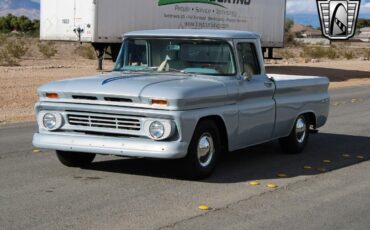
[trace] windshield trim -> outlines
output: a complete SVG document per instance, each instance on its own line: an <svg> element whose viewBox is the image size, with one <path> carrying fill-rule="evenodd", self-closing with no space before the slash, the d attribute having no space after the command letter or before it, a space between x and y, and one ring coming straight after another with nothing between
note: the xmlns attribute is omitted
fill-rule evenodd
<svg viewBox="0 0 370 230"><path fill-rule="evenodd" d="M228 46L231 53L231 58L233 63L234 69L234 73L228 74L218 74L196 73L188 73L184 72L183 74L200 75L213 76L224 77L222 76L229 77L236 77L238 74L238 66L236 62L234 45L233 40L234 39L215 38L199 37L195 38L183 37L174 37L168 36L170 37L154 36L126 36L122 41L122 43L120 51L118 57L120 57L125 45L125 41L129 39L136 39L140 40L141 39L146 40L144 39L161 40L177 40L175 39L182 40L194 41L215 42L225 42ZM122 70L115 70L117 61L112 71L115 72L122 72ZM151 49L149 49L148 56L151 51ZM169 73L173 73L175 71L169 71ZM144 71L142 72L150 73L152 72L149 72Z"/></svg>

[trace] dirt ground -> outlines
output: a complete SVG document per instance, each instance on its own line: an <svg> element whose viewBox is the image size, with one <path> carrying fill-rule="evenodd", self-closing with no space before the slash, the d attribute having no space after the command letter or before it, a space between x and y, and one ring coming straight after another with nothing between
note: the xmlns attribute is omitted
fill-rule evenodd
<svg viewBox="0 0 370 230"><path fill-rule="evenodd" d="M58 55L57 57L47 60L41 58L37 59L27 58L21 61L21 66L15 67L0 67L0 124L29 121L34 121L34 113L33 109L34 105L38 99L36 93L37 88L43 84L51 81L76 77L95 75L99 73L96 69L96 61L84 59L80 57L71 56L67 58ZM294 74L303 75L313 75L328 76L331 81L331 88L344 87L353 85L370 84L370 61L349 61L337 61L313 63L285 64L268 64L267 71L270 73ZM107 60L104 67L107 71L111 69L113 65L111 61Z"/></svg>
<svg viewBox="0 0 370 230"><path fill-rule="evenodd" d="M60 60L56 59L50 60L25 60L21 62L21 66L17 67L0 67L0 124L17 122L30 121L34 121L33 107L37 100L36 90L40 86L48 82L81 76L89 76L101 73L96 70L96 60L87 60L80 58L72 60ZM112 65L109 60L105 68L110 69Z"/></svg>
<svg viewBox="0 0 370 230"><path fill-rule="evenodd" d="M327 76L330 80L330 88L338 88L364 84L370 84L370 61L356 60L337 60L335 61L329 61L313 63L296 63L284 64L286 63L278 64L267 64L266 69L268 73L300 75Z"/></svg>

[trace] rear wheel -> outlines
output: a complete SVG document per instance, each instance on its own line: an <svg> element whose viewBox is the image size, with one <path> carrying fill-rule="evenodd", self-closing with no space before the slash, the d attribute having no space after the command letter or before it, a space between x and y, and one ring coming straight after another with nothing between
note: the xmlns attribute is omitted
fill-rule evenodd
<svg viewBox="0 0 370 230"><path fill-rule="evenodd" d="M64 165L70 167L85 167L89 165L94 159L96 155L97 154L86 153L74 152L56 151L56 154L60 162Z"/></svg>
<svg viewBox="0 0 370 230"><path fill-rule="evenodd" d="M217 160L221 150L220 140L220 136L217 127L215 123L211 121L206 120L200 122L197 127L195 131L189 147L187 156L182 161L184 169L186 176L192 179L201 179L209 177L212 173L216 165Z"/></svg>
<svg viewBox="0 0 370 230"><path fill-rule="evenodd" d="M295 122L294 126L289 136L284 138L279 139L280 144L283 150L283 151L294 154L301 153L304 149L307 144L309 137L309 120L304 115L300 115Z"/></svg>

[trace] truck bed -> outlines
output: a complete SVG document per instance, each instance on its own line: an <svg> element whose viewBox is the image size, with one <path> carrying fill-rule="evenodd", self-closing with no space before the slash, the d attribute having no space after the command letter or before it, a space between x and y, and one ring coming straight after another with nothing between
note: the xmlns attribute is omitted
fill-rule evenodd
<svg viewBox="0 0 370 230"><path fill-rule="evenodd" d="M276 87L274 97L276 104L276 126L274 130L274 136L281 137L288 135L287 131L291 130L292 120L298 116L297 111L304 113L312 113L316 115L315 128L319 128L325 124L329 111L329 107L330 99L328 91L329 79L325 77L313 76L283 75L275 74L268 74L269 77L274 80Z"/></svg>

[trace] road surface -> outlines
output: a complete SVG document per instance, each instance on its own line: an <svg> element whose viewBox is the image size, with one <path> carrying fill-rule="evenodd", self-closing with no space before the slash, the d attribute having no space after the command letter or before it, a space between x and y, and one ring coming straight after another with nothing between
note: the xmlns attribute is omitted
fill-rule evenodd
<svg viewBox="0 0 370 230"><path fill-rule="evenodd" d="M0 127L0 229L285 229L370 229L370 223L370 113L370 85L330 91L332 96L330 117L327 125L317 134L312 136L306 151L300 155L288 155L281 152L277 143L273 142L223 156L214 175L209 179L201 181L190 181L181 179L171 161L120 158L114 157L98 157L88 169L68 168L61 165L52 151L43 150L39 152L33 150L31 143L32 135L35 130L35 124L20 124ZM200 211L198 206L204 204L210 206L210 211ZM278 185L277 189L266 188L267 183L274 183ZM247 182L257 180L262 184L252 187ZM280 178L277 174L287 174L287 178ZM312 166L305 170L304 166Z"/></svg>

